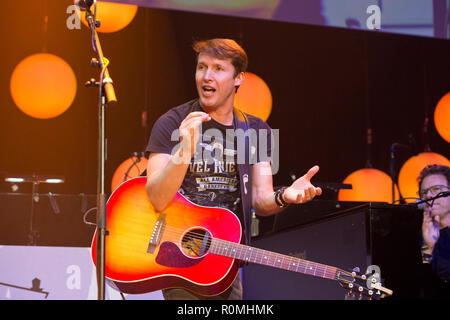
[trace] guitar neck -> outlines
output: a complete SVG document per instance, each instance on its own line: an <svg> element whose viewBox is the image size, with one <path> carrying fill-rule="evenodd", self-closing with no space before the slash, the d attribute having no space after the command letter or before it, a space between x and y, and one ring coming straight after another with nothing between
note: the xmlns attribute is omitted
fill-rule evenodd
<svg viewBox="0 0 450 320"><path fill-rule="evenodd" d="M265 265L286 270L305 274L329 279L336 280L338 269L334 267L329 266L282 254L272 252L262 249L214 238L211 243L210 252L214 254L234 258L242 261Z"/></svg>

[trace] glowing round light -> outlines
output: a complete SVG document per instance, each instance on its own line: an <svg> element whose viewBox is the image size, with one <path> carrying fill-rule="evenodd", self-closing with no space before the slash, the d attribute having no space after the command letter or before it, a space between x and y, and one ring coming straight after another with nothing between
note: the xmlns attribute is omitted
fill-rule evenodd
<svg viewBox="0 0 450 320"><path fill-rule="evenodd" d="M69 64L61 58L52 54L44 53L38 53L27 57L20 62L15 68L11 76L10 83L10 90L12 98L19 109L29 116L41 119L46 119L58 116L65 112L70 106L75 98L77 87L75 74Z"/></svg>
<svg viewBox="0 0 450 320"><path fill-rule="evenodd" d="M100 27L96 28L98 32L109 33L120 31L131 23L137 13L138 7L137 5L133 5L116 3L97 1L97 5L96 20L100 20ZM83 24L88 27L85 17L85 12L80 12L77 8L77 12L80 17ZM92 6L91 10L94 14L94 6Z"/></svg>
<svg viewBox="0 0 450 320"><path fill-rule="evenodd" d="M441 137L448 142L450 142L450 92L442 97L438 103L435 109L434 116L434 120L436 128Z"/></svg>
<svg viewBox="0 0 450 320"><path fill-rule="evenodd" d="M235 107L247 113L258 117L265 121L268 119L272 109L272 97L270 89L263 79L252 73L246 71L244 80L239 88L235 98Z"/></svg>
<svg viewBox="0 0 450 320"><path fill-rule="evenodd" d="M120 164L116 170L113 175L111 186L111 191L113 191L122 183L126 180L140 176L147 167L148 159L144 157L141 157L139 162L133 164L137 159L136 157L132 157L127 159ZM127 175L127 177L124 176ZM127 173L128 170L128 175Z"/></svg>
<svg viewBox="0 0 450 320"><path fill-rule="evenodd" d="M377 169L369 168L364 168L353 172L344 179L343 184L352 184L352 189L340 189L338 196L339 201L362 201L385 202L392 203L392 180L389 175ZM398 199L398 189L395 185L395 198Z"/></svg>
<svg viewBox="0 0 450 320"><path fill-rule="evenodd" d="M405 162L400 170L398 180L399 187L403 198L417 198L418 185L417 178L419 177L420 173L427 165L436 164L445 165L450 166L449 160L445 157L439 154L431 152L424 152L412 157ZM406 199L405 202L414 202L414 199Z"/></svg>

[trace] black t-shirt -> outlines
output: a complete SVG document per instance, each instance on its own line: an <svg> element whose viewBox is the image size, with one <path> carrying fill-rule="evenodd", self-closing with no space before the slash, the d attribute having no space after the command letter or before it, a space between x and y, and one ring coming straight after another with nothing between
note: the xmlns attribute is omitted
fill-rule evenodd
<svg viewBox="0 0 450 320"><path fill-rule="evenodd" d="M450 282L450 228L446 227L441 229L439 238L434 247L433 251L433 255L432 264L433 270L439 277L441 279L445 281Z"/></svg>
<svg viewBox="0 0 450 320"><path fill-rule="evenodd" d="M240 146L233 126L226 126L212 120L202 123L201 130L202 134L196 149L196 153L192 159L182 184L179 190L187 199L199 205L205 206L226 208L235 213L242 222L240 180L238 166L238 154L244 152ZM193 111L202 111L197 99L171 109L160 117L154 124L146 151L152 153L162 153L173 154L177 151L179 144L179 138L178 129L181 123L188 114ZM247 115L250 128L254 130L256 139L255 146L264 146L266 150L255 152L255 162L264 161L270 161L271 151L271 129L267 124L257 117ZM260 143L260 137L259 133L263 128L267 134L267 143Z"/></svg>

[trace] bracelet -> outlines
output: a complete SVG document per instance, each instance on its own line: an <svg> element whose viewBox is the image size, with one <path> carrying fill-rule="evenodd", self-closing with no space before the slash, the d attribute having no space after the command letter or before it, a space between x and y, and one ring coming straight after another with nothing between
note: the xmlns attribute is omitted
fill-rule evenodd
<svg viewBox="0 0 450 320"><path fill-rule="evenodd" d="M281 203L285 206L287 206L290 204L286 202L283 197L284 193L284 191L288 188L286 187L282 187L280 190L279 198Z"/></svg>
<svg viewBox="0 0 450 320"><path fill-rule="evenodd" d="M274 194L274 199L276 203L279 207L283 207L282 203L279 200L279 196L280 190L277 190Z"/></svg>
<svg viewBox="0 0 450 320"><path fill-rule="evenodd" d="M289 204L284 200L282 196L286 188L287 187L282 187L276 191L274 196L276 204L281 208L287 207Z"/></svg>

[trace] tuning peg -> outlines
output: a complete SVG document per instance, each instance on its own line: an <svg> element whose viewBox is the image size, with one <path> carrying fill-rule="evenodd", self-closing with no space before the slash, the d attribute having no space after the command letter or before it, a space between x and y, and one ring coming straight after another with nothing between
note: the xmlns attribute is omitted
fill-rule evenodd
<svg viewBox="0 0 450 320"><path fill-rule="evenodd" d="M352 277L356 277L357 273L361 272L360 271L360 268L358 267L356 267L352 269L351 272Z"/></svg>

